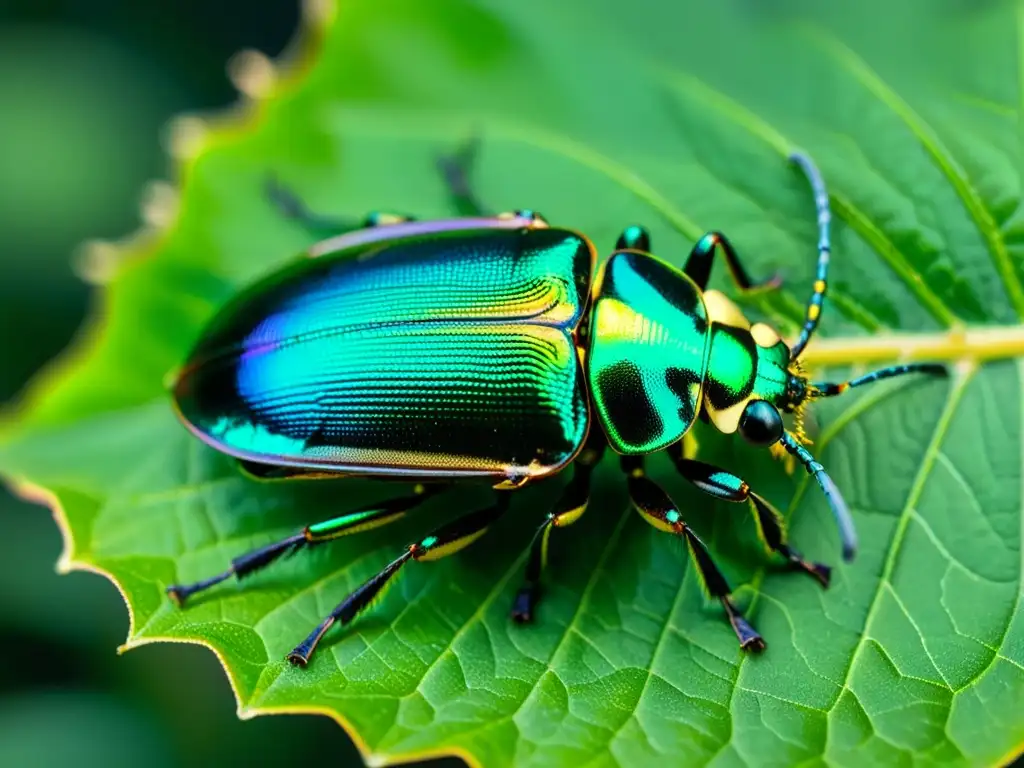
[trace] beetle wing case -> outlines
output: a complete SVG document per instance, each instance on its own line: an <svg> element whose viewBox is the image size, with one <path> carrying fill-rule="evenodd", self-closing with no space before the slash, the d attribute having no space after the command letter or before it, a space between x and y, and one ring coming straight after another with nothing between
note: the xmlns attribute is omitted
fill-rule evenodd
<svg viewBox="0 0 1024 768"><path fill-rule="evenodd" d="M177 410L190 429L213 447L235 457L266 464L356 473L443 477L482 476L501 481L547 475L567 465L579 450L588 430L588 397L573 338L587 300L595 254L589 240L569 230L517 225L484 226L478 220L383 227L345 235L317 246L319 258L299 260L243 292L217 315L205 331L173 387Z"/></svg>

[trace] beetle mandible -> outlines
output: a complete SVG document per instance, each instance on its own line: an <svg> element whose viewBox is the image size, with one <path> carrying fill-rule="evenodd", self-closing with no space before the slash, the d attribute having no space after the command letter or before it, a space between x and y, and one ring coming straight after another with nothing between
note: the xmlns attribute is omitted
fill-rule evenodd
<svg viewBox="0 0 1024 768"><path fill-rule="evenodd" d="M708 232L693 247L682 271L652 256L649 234L639 225L626 228L595 278L596 247L580 232L551 226L535 211L488 216L473 194L467 177L478 144L474 140L438 164L465 218L419 222L404 216L374 213L361 222L328 219L310 212L297 196L275 183L271 197L285 213L317 230L340 232L235 297L208 325L172 384L175 408L186 426L203 441L240 461L247 472L262 478L360 475L417 481L413 493L309 525L293 535L235 558L223 574L166 590L177 603L232 576L242 579L290 552L394 521L455 481L483 479L498 489L494 502L441 526L414 543L347 597L287 657L303 667L328 629L351 622L410 561L436 560L473 543L509 508L509 491L572 468L572 475L533 538L523 585L513 601L512 618L527 623L535 614L551 531L576 523L587 507L592 473L608 445L620 456L632 504L651 525L684 539L704 589L720 601L743 650L762 651L766 644L731 599L728 583L669 495L645 473L644 456L667 449L680 475L711 497L750 504L759 532L768 548L827 587L831 569L806 560L787 541L783 520L771 504L733 473L683 455L682 439L699 417L724 433L794 456L821 487L838 524L845 559L852 559L857 545L853 522L838 489L803 444L799 419L807 402L874 381L913 372L945 375L945 366L928 363L897 365L841 383L811 383L798 361L815 330L828 286L830 208L824 181L807 154L791 155L810 183L818 215L817 272L801 332L791 348L766 323L751 323L724 293L707 289L715 254L721 253L740 291L778 284L752 281L728 239L721 232ZM782 413L795 414L795 431L786 430Z"/></svg>

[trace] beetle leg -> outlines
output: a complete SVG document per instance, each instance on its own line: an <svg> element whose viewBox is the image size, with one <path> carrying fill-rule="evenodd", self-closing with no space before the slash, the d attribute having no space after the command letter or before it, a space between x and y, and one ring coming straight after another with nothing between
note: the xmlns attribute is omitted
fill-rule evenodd
<svg viewBox="0 0 1024 768"><path fill-rule="evenodd" d="M439 156L437 160L437 166L442 175L449 194L460 216L471 217L490 217L494 215L477 197L469 180L469 175L475 163L479 151L480 141L478 136L473 136L457 148L453 153ZM497 214L499 219L522 218L528 219L540 226L548 226L547 222L541 214L528 208Z"/></svg>
<svg viewBox="0 0 1024 768"><path fill-rule="evenodd" d="M509 494L500 493L494 505L469 513L442 526L410 546L398 557L355 590L330 613L301 644L288 654L287 658L294 665L304 667L325 633L337 622L343 626L349 623L375 600L401 568L408 560L425 561L436 560L458 551L476 541L508 508Z"/></svg>
<svg viewBox="0 0 1024 768"><path fill-rule="evenodd" d="M537 531L532 541L524 583L515 597L511 614L513 620L519 623L531 623L541 592L541 577L547 564L549 540L552 529L566 527L576 522L586 510L590 496L590 487L593 470L603 456L605 444L602 440L599 444L586 446L573 465L573 476L563 489L562 494Z"/></svg>
<svg viewBox="0 0 1024 768"><path fill-rule="evenodd" d="M420 486L416 487L413 495L394 499L365 507L347 514L305 527L297 533L234 558L227 570L209 578L187 585L172 585L167 588L167 593L179 606L183 606L189 597L234 576L240 580L283 557L305 547L316 545L346 535L371 529L397 520L441 490L442 486Z"/></svg>
<svg viewBox="0 0 1024 768"><path fill-rule="evenodd" d="M319 238L384 225L413 221L412 217L395 213L372 212L362 219L326 215L312 211L296 193L273 176L268 179L266 186L266 193L270 201L284 216L300 223L314 235Z"/></svg>
<svg viewBox="0 0 1024 768"><path fill-rule="evenodd" d="M623 230L617 241L615 249L620 250L630 249L650 253L651 249L650 235L646 229L637 225L631 225Z"/></svg>
<svg viewBox="0 0 1024 768"><path fill-rule="evenodd" d="M730 241L720 232L708 232L696 243L691 251L683 270L697 285L701 290L705 290L709 281L717 247L721 245L721 251L735 283L743 292L777 288L781 285L781 279L777 276L761 282L756 282L751 279L740 261Z"/></svg>
<svg viewBox="0 0 1024 768"><path fill-rule="evenodd" d="M479 137L474 135L458 147L453 153L439 156L437 160L437 166L443 177L445 184L458 212L462 216L486 216L490 215L476 196L469 180L469 176L479 151L480 141Z"/></svg>
<svg viewBox="0 0 1024 768"><path fill-rule="evenodd" d="M704 462L685 458L673 451L671 456L679 473L688 481L702 491L719 499L732 502L749 502L753 512L759 536L769 551L775 552L787 559L793 568L800 569L812 576L824 587L828 587L831 569L827 565L806 561L800 553L790 547L787 542L785 528L781 515L770 503L752 491L747 483L737 476Z"/></svg>
<svg viewBox="0 0 1024 768"><path fill-rule="evenodd" d="M628 477L628 488L632 504L648 523L660 530L682 536L685 540L701 583L707 593L721 602L740 643L741 649L757 652L764 650L765 642L758 632L752 627L729 597L730 588L725 578L714 563L704 544L683 519L678 509L664 490L646 475L643 465L643 458L639 456L623 456L621 464Z"/></svg>

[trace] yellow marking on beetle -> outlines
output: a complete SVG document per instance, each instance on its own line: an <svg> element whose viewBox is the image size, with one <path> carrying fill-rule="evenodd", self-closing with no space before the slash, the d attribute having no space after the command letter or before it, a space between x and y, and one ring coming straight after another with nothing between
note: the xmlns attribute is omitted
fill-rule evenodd
<svg viewBox="0 0 1024 768"><path fill-rule="evenodd" d="M738 428L739 421L742 415L743 411L751 400L756 399L756 393L751 393L748 397L725 409L721 410L714 409L708 401L705 405L706 409L711 420L715 427L724 434L732 434L736 432Z"/></svg>
<svg viewBox="0 0 1024 768"><path fill-rule="evenodd" d="M618 299L606 297L600 301L594 314L594 324L593 333L595 337L613 340L625 339L643 341L653 344L661 342L664 331L662 327L637 312L631 307Z"/></svg>
<svg viewBox="0 0 1024 768"><path fill-rule="evenodd" d="M419 556L413 555L418 562L430 561L437 560L459 551L468 546L480 538L486 532L485 528L453 541L436 547Z"/></svg>
<svg viewBox="0 0 1024 768"><path fill-rule="evenodd" d="M810 320L815 320L819 317L820 313L820 306L812 304L808 306L807 315Z"/></svg>
<svg viewBox="0 0 1024 768"><path fill-rule="evenodd" d="M780 441L770 446L769 450L772 457L783 464L784 471L789 475L793 475L797 467L796 458L785 449Z"/></svg>
<svg viewBox="0 0 1024 768"><path fill-rule="evenodd" d="M569 526L578 521L587 508L587 501L581 505L560 514L553 520L552 525L561 528Z"/></svg>
<svg viewBox="0 0 1024 768"><path fill-rule="evenodd" d="M639 478L644 477L645 473L643 468L637 467L630 472L630 476L634 478Z"/></svg>
<svg viewBox="0 0 1024 768"><path fill-rule="evenodd" d="M682 439L681 456L686 459L692 459L696 457L699 451L699 441L692 430L684 435Z"/></svg>
<svg viewBox="0 0 1024 768"><path fill-rule="evenodd" d="M750 329L751 335L758 346L765 348L773 348L781 339L777 331L773 328L764 323L759 322L752 325Z"/></svg>
<svg viewBox="0 0 1024 768"><path fill-rule="evenodd" d="M361 609L360 614L368 613L381 603L386 595L399 580L393 577L388 579L380 589L365 606Z"/></svg>
<svg viewBox="0 0 1024 768"><path fill-rule="evenodd" d="M700 588L706 599L711 597L711 593L708 586L703 572L700 566L696 551L693 543L689 536L685 536L687 545L694 567L694 571L697 577Z"/></svg>
<svg viewBox="0 0 1024 768"><path fill-rule="evenodd" d="M814 284L813 288L816 293L823 293L826 289L826 285L825 281L821 280L817 280Z"/></svg>
<svg viewBox="0 0 1024 768"><path fill-rule="evenodd" d="M645 520L651 525L657 529L669 533L678 533L677 524L673 524L650 514L634 503L634 507Z"/></svg>
<svg viewBox="0 0 1024 768"><path fill-rule="evenodd" d="M753 500L751 498L748 503L753 514L757 536L768 554L772 554L772 550L768 543L759 511ZM781 519L776 512L775 516L777 524L781 527ZM763 499L760 500L774 512L776 511Z"/></svg>
<svg viewBox="0 0 1024 768"><path fill-rule="evenodd" d="M750 329L750 323L738 306L722 293L716 290L710 290L702 294L709 321L715 323L746 329Z"/></svg>
<svg viewBox="0 0 1024 768"><path fill-rule="evenodd" d="M813 398L813 396L799 405L794 414L794 425L793 434L798 443L805 445L811 445L813 443L807 434L805 428L805 418L807 405Z"/></svg>

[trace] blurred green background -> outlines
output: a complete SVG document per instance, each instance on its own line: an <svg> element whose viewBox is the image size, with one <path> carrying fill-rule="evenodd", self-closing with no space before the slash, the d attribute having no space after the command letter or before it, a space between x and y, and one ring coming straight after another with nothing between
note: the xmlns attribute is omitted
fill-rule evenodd
<svg viewBox="0 0 1024 768"><path fill-rule="evenodd" d="M71 341L91 301L90 288L74 274L74 254L85 239L117 239L137 229L142 195L149 181L171 178L171 164L163 144L167 120L178 114L227 107L237 99L225 67L232 55L248 47L276 57L297 31L300 0L263 0L258 3L181 0L0 0L0 330L0 401L9 402L36 370ZM127 611L112 584L87 572L58 577L53 568L62 547L59 532L45 509L18 502L4 491L0 502L0 668L0 766L131 766L306 764L316 760L336 765L363 764L337 725L327 719L308 716L238 721L228 683L211 652L196 646L148 646L119 657L115 651L127 634Z"/></svg>

